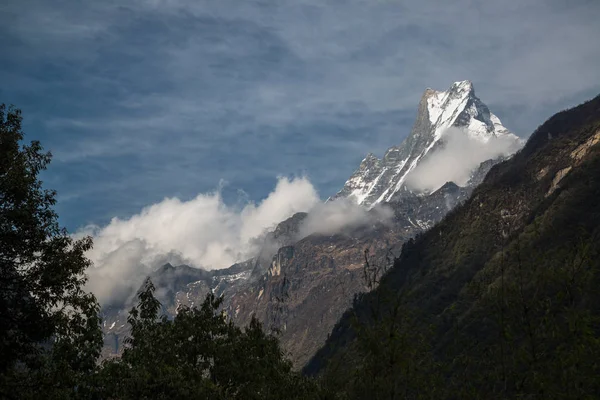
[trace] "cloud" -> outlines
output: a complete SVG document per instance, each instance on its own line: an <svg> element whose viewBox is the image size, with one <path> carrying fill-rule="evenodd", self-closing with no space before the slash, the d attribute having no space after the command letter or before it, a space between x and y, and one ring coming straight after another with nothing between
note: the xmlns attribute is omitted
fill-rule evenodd
<svg viewBox="0 0 600 400"><path fill-rule="evenodd" d="M600 89L600 48L591 38L600 36L600 3L596 1L518 0L478 2L459 0L451 2L350 0L346 2L307 0L269 2L250 0L184 0L154 1L130 0L93 2L30 0L25 8L19 0L5 0L0 13L0 36L4 37L2 100L24 108L26 130L57 156L47 178L61 195L58 212L70 229L118 215L124 217L169 195L185 199L212 189L221 178L246 189L254 201L266 197L276 176L307 173L324 197L336 193L367 152L379 154L402 141L410 131L421 94L426 86L444 90L452 81L471 79L479 96L510 130L524 137L552 113L597 94Z"/></svg>
<svg viewBox="0 0 600 400"><path fill-rule="evenodd" d="M259 204L249 203L240 208L225 205L219 192L201 194L188 201L182 201L176 198L167 198L161 202L145 208L139 213L127 219L115 218L105 227L89 226L78 232L76 236L91 234L94 240L94 247L88 255L95 265L89 272L89 288L103 304L112 301L123 301L135 290L150 271L167 262L178 264L184 263L206 269L221 269L254 256L258 250L256 238L281 221L297 212L311 209L319 200L317 193L307 178L286 179L280 178L274 190Z"/></svg>
<svg viewBox="0 0 600 400"><path fill-rule="evenodd" d="M196 268L211 269L222 269L258 255L261 250L263 256L276 252L279 244L265 242L265 233L275 228L278 223L301 211L309 212L295 239L299 240L311 234L332 235L338 233L350 233L355 229L375 224L388 224L393 216L393 211L385 206L377 207L370 211L346 199L324 203L320 202L317 192L307 178L279 178L276 186L268 197L258 204L250 202L237 206L228 206L223 201L220 190L206 194L201 194L188 201L182 201L176 198L169 198L148 207L127 219L115 218L104 227L88 226L78 231L75 237L93 236L94 246L87 255L95 265L88 270L89 279L88 287L97 297L102 305L121 304L132 296L149 273L168 262L174 265L186 264Z"/></svg>
<svg viewBox="0 0 600 400"><path fill-rule="evenodd" d="M443 144L428 154L426 158L410 173L406 180L406 185L413 189L434 191L450 180L460 186L466 184L474 169L478 167L481 162L501 156L507 156L517 151L523 144L513 136L507 135L491 138L485 142L471 136L463 130L458 128L449 128L443 134L442 138Z"/></svg>
<svg viewBox="0 0 600 400"><path fill-rule="evenodd" d="M303 222L300 231L300 237L304 237L314 233L326 235L331 235L378 223L386 224L390 222L393 216L393 210L385 205L374 208L370 211L363 207L348 199L343 198L338 200L318 204L314 207Z"/></svg>
<svg viewBox="0 0 600 400"><path fill-rule="evenodd" d="M420 96L427 86L443 90L453 81L471 79L479 96L510 130L524 137L552 113L596 95L600 89L600 46L589 38L600 37L600 3L596 1L514 0L481 2L363 1L282 0L277 2L226 0L109 0L97 2L30 0L25 8L20 0L5 0L0 8L0 36L4 37L1 100L23 108L26 139L38 139L55 154L55 162L44 175L44 181L59 192L57 208L62 223L72 230L91 222L105 226L92 228L97 237L94 253L99 277L126 282L137 267L145 270L165 257L214 264L219 259L235 260L247 237L255 234L270 217L259 201L269 197L275 177L308 174L318 191L327 197L339 190L367 152L379 154L402 141L410 131ZM229 206L226 193L195 196L213 189L221 178L247 190L249 198L261 204L246 209ZM456 161L449 157L443 172L434 163L421 169L426 186L434 187L446 179L464 180L464 167L454 168ZM336 211L327 209L328 227L315 222L315 230L325 232L336 224ZM160 214L179 221L183 227L171 230L168 221L160 225ZM352 210L351 217L361 221L361 210ZM195 213L214 212L213 216L195 217ZM130 267L117 267L121 260ZM256 224L242 224L254 218Z"/></svg>

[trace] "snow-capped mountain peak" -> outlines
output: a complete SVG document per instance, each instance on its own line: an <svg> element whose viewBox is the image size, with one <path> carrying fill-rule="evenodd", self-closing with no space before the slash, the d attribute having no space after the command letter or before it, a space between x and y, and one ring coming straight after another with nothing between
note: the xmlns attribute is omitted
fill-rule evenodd
<svg viewBox="0 0 600 400"><path fill-rule="evenodd" d="M424 95L427 100L427 108L431 125L439 125L446 124L456 118L456 112L464 102L466 102L470 96L474 94L472 83L469 81L463 81L461 82L455 82L448 91L436 91L432 89L427 89Z"/></svg>
<svg viewBox="0 0 600 400"><path fill-rule="evenodd" d="M381 160L370 153L340 191L331 200L342 197L353 198L359 204L371 207L378 203L391 201L404 185L408 174L435 148L443 142L442 137L447 130L452 127L463 129L469 137L479 142L486 143L493 138L502 137L509 141L514 141L514 151L522 145L522 140L505 128L498 117L491 113L487 106L476 96L472 82L468 80L454 82L447 91L437 91L431 88L426 89L420 101L416 120L411 133L401 145L389 148Z"/></svg>

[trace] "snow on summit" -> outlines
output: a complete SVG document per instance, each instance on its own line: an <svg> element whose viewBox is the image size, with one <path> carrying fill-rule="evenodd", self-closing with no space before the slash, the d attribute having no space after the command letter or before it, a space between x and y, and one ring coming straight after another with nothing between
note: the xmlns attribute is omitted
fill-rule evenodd
<svg viewBox="0 0 600 400"><path fill-rule="evenodd" d="M399 195L406 182L406 178L426 159L435 155L438 148L443 147L444 140L440 140L450 128L457 128L464 131L469 138L481 144L491 144L490 140L500 138L505 142L510 142L511 154L522 145L522 141L503 126L499 118L490 112L489 108L476 96L472 82L468 80L454 82L446 92L427 88L420 101L416 121L410 134L402 144L388 149L382 159L370 154L362 161L359 167L345 184L342 190L332 197L332 200L339 198L352 198L356 203L371 207L378 203L390 201ZM489 152L481 152L483 157Z"/></svg>

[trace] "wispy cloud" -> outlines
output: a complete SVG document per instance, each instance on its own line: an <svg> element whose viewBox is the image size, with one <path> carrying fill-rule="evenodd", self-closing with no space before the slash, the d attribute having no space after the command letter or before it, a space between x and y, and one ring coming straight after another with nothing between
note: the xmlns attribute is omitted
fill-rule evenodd
<svg viewBox="0 0 600 400"><path fill-rule="evenodd" d="M300 228L299 233L299 237L304 237L312 234L331 235L341 233L348 233L357 228L362 228L379 224L390 224L394 214L393 210L388 206L384 204L369 210L364 207L357 205L354 201L342 198L337 200L324 203L318 203L310 211Z"/></svg>
<svg viewBox="0 0 600 400"><path fill-rule="evenodd" d="M523 144L519 139L511 135L497 136L491 137L485 142L471 136L461 128L450 128L443 132L440 146L433 149L417 166L407 177L406 184L413 189L421 191L435 191L448 182L453 182L463 187L467 183L473 172L482 162L500 157L506 157L511 155L521 148Z"/></svg>

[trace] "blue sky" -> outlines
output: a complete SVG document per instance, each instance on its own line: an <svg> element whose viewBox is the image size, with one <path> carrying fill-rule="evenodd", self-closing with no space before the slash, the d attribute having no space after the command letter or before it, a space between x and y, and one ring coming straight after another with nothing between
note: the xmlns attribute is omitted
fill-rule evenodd
<svg viewBox="0 0 600 400"><path fill-rule="evenodd" d="M426 87L444 90L455 80L472 79L477 94L507 127L524 138L548 116L600 93L600 3L596 1L469 1L316 0L272 1L133 0L84 2L65 0L4 0L0 6L0 35L3 50L0 60L0 102L12 103L23 110L27 139L38 139L56 156L43 180L59 192L58 210L62 222L72 231L88 223L105 224L114 216L125 218L139 212L141 208L173 196L184 200L214 190L225 182L223 193L228 202L260 201L272 191L278 176L307 176L323 199L337 191L369 151L380 155L389 147L402 141L411 129L420 96Z"/></svg>

